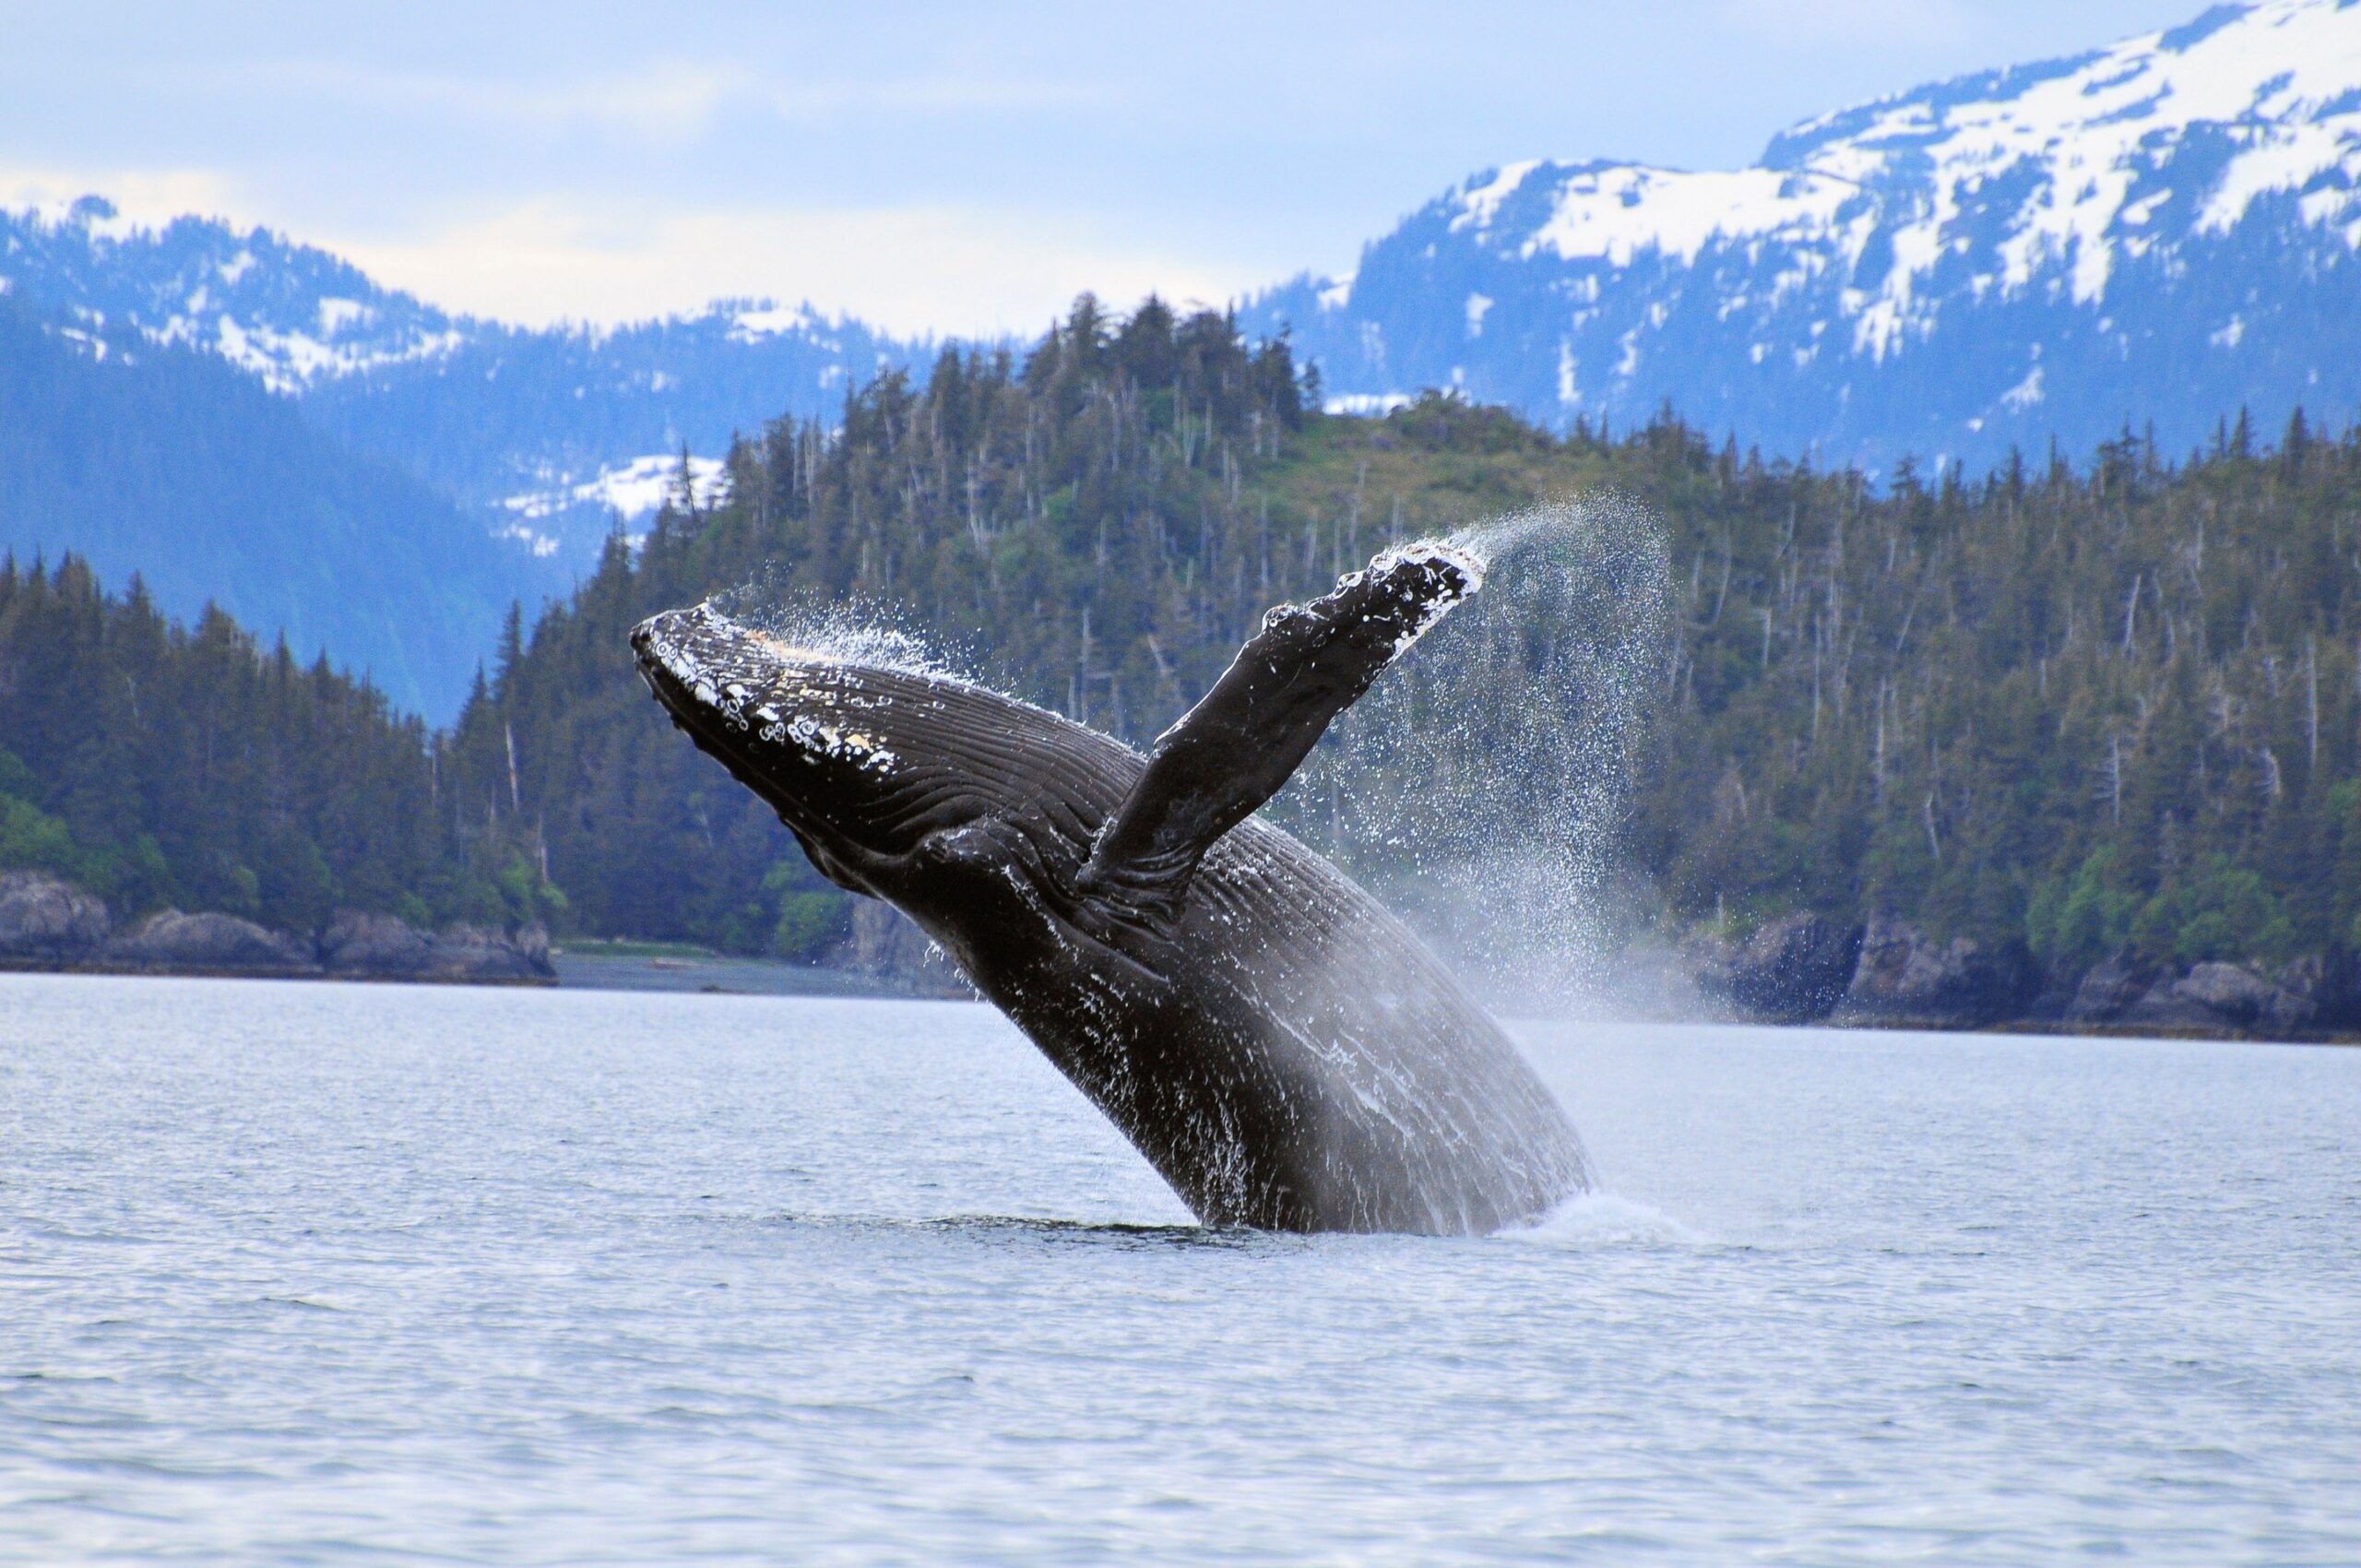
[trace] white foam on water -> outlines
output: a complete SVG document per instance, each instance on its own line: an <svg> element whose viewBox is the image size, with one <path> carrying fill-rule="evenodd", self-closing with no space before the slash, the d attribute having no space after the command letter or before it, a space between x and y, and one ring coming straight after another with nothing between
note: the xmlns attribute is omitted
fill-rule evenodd
<svg viewBox="0 0 2361 1568"><path fill-rule="evenodd" d="M1581 1249L1625 1246L1709 1246L1714 1241L1653 1206L1604 1190L1572 1195L1534 1219L1495 1232L1495 1239L1555 1247Z"/></svg>

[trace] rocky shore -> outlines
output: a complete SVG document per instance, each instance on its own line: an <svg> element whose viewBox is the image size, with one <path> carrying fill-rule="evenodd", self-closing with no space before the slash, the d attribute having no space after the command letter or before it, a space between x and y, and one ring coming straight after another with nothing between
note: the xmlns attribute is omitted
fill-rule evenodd
<svg viewBox="0 0 2361 1568"><path fill-rule="evenodd" d="M1740 941L1704 932L1681 945L1678 959L1709 1006L1745 1022L1936 1029L2014 1029L2295 1040L2361 1039L2361 961L2305 957L2279 967L2207 961L2184 968L2146 965L2116 954L2079 977L2048 975L2023 947L1992 949L1963 937L1939 943L1915 923L1885 914L1856 926L1801 912L1768 922ZM226 913L162 909L118 927L99 897L45 873L0 872L0 970L371 980L520 985L558 984L548 936L538 925L514 932L463 923L429 932L390 915L341 911L315 934L276 931ZM700 972L695 989L753 989L803 993L967 996L967 987L912 925L884 906L864 901L827 967L827 980L809 985L729 983ZM609 978L599 983L644 986L647 980Z"/></svg>
<svg viewBox="0 0 2361 1568"><path fill-rule="evenodd" d="M2336 963L2313 956L2279 967L2206 961L2184 968L2142 964L2118 953L2081 976L2048 975L2023 947L1994 949L1963 937L1939 943L1913 922L1883 915L1852 927L1804 912L1768 922L1741 942L1704 933L1690 941L1683 953L1705 996L1747 1021L1943 1029L2042 1028L2060 1031L2318 1040L2361 1038L2361 959Z"/></svg>
<svg viewBox="0 0 2361 1568"><path fill-rule="evenodd" d="M101 899L44 873L0 873L0 968L77 972L370 980L524 985L555 984L547 935L537 925L514 932L462 923L429 932L390 915L341 911L315 934L279 932L229 914L163 909L118 929Z"/></svg>

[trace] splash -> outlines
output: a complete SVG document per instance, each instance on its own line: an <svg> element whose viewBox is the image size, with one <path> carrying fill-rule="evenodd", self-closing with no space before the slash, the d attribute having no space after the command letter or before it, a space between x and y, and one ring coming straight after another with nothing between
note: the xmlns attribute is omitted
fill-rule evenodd
<svg viewBox="0 0 2361 1568"><path fill-rule="evenodd" d="M885 606L848 600L826 600L807 590L779 588L772 580L759 579L713 596L707 602L734 621L787 649L840 663L858 664L981 686L989 685L976 671L970 650L905 612Z"/></svg>
<svg viewBox="0 0 2361 1568"><path fill-rule="evenodd" d="M1482 563L1487 584L1342 719L1295 790L1293 826L1325 846L1459 965L1495 1004L1546 1013L1595 1010L1620 991L1619 960L1645 900L1620 873L1619 834L1663 661L1669 556L1662 525L1635 499L1607 493L1537 507L1463 529L1449 542Z"/></svg>
<svg viewBox="0 0 2361 1568"><path fill-rule="evenodd" d="M1631 1246L1698 1248L1714 1244L1713 1241L1655 1206L1605 1190L1572 1195L1530 1221L1494 1232L1495 1239L1574 1250Z"/></svg>
<svg viewBox="0 0 2361 1568"><path fill-rule="evenodd" d="M1495 1009L1530 1016L1676 1011L1665 999L1691 986L1678 966L1648 959L1631 941L1655 902L1624 873L1619 834L1663 661L1668 600L1668 551L1663 526L1641 502L1619 493L1599 493L1494 517L1449 536L1382 552L1372 570L1409 549L1443 552L1483 588L1412 635L1422 644L1340 719L1273 808L1286 826L1326 851L1443 953ZM777 574L716 597L715 608L788 647L1005 693L1007 683L981 675L974 652L901 610L780 588Z"/></svg>

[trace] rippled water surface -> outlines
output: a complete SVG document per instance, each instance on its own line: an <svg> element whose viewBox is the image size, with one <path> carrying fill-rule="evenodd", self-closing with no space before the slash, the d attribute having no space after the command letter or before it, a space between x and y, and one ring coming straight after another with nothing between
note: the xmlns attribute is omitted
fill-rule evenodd
<svg viewBox="0 0 2361 1568"><path fill-rule="evenodd" d="M1611 1188L1528 1233L1471 1241L1204 1232L1110 1129L993 1013L964 1004L0 976L0 1560L678 1562L1517 1561L2017 1563L2115 1554L2143 1562L2361 1562L2361 1052L2329 1049L1568 1025L1517 1029L1584 1131Z"/></svg>

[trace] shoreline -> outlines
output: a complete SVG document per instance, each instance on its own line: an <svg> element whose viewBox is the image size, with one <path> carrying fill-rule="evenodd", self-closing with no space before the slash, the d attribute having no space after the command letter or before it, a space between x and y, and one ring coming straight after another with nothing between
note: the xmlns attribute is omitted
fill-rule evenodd
<svg viewBox="0 0 2361 1568"><path fill-rule="evenodd" d="M561 983L556 979L539 976L482 976L380 973L207 965L164 966L98 962L54 963L0 956L0 974L44 974L110 978L260 980L375 984L417 984L453 987L482 987L521 989L553 989Z"/></svg>
<svg viewBox="0 0 2361 1568"><path fill-rule="evenodd" d="M948 986L938 992L851 971L789 964L779 960L712 955L690 958L568 954L561 950L551 954L553 974L524 976L376 973L328 969L208 964L165 965L95 961L53 962L12 956L0 957L0 976L18 974L65 975L96 978L236 980L538 990L620 991L727 995L754 995L891 999L942 999L954 994Z"/></svg>
<svg viewBox="0 0 2361 1568"><path fill-rule="evenodd" d="M384 975L205 966L163 967L95 963L56 964L0 957L0 974L55 974L103 978L262 980L729 996L855 1000L970 1000L975 994L961 984L920 986L872 974L766 958L710 954L614 954L552 950L554 976L498 978ZM1737 1027L1815 1031L1996 1035L2072 1039L2300 1045L2346 1049L2361 1048L2361 1032L2347 1030L2276 1033L2162 1024L2147 1025L2031 1017L1952 1022L1924 1018L1850 1018L1797 1021L1702 1013L1684 1016L1608 1012L1596 1021L1670 1027ZM1508 1021L1525 1017L1513 1008L1494 1013Z"/></svg>
<svg viewBox="0 0 2361 1568"><path fill-rule="evenodd" d="M551 956L560 988L572 990L630 991L701 994L829 997L855 999L944 999L972 995L964 983L948 980L940 986L923 987L892 976L770 958L706 953L603 953L553 945Z"/></svg>

